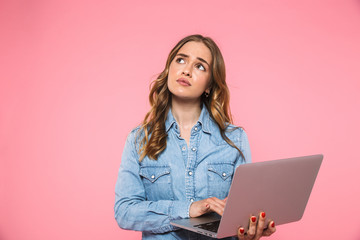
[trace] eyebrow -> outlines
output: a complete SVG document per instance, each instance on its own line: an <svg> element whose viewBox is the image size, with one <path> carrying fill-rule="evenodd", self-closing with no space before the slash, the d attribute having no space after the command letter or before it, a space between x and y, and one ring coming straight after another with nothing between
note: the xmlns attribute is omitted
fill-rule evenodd
<svg viewBox="0 0 360 240"><path fill-rule="evenodd" d="M199 59L200 61L206 63L210 68L210 65L206 62L207 61L202 58L198 57L197 56L198 61ZM181 55L179 56L187 57L188 59L189 56L183 53L179 53L175 56Z"/></svg>

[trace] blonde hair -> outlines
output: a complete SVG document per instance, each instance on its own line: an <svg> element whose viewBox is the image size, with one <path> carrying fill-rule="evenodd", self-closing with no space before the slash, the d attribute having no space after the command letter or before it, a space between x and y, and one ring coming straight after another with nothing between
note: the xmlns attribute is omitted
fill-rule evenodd
<svg viewBox="0 0 360 240"><path fill-rule="evenodd" d="M181 47L186 43L191 41L202 42L209 48L213 59L211 69L210 88L210 92L209 96L202 95L201 99L209 112L210 116L214 119L220 130L222 138L230 145L238 150L243 158L244 156L240 149L225 135L225 131L229 125L233 122L231 115L229 103L229 91L225 79L226 79L225 66L224 60L219 48L213 40L209 37L205 37L196 33L195 35L190 35L180 40L170 52L167 59L165 68L151 84L151 88L149 96L149 100L151 107L150 111L146 114L138 133L142 132L137 136L142 136L139 149L140 161L142 161L146 155L151 159L156 160L161 152L166 148L166 143L167 135L165 127L165 123L168 112L171 105L171 94L168 88L167 83L170 65Z"/></svg>

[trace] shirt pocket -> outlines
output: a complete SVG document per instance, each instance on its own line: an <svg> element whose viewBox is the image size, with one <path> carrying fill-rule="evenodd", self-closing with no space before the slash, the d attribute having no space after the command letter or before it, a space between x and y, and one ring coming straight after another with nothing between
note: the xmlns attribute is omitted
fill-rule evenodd
<svg viewBox="0 0 360 240"><path fill-rule="evenodd" d="M143 166L140 169L139 175L143 178L142 179L145 189L146 199L152 201L163 200L173 200L172 181L171 183L170 167L166 166Z"/></svg>
<svg viewBox="0 0 360 240"><path fill-rule="evenodd" d="M228 194L232 180L232 178L234 171L234 164L221 162L222 163L209 163L208 166L208 196L211 197L216 197L220 199L224 199Z"/></svg>

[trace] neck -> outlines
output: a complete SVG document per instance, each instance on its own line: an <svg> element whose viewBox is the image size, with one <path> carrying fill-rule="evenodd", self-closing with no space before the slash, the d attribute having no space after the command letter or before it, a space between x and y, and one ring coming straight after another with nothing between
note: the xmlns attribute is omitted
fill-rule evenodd
<svg viewBox="0 0 360 240"><path fill-rule="evenodd" d="M184 128L188 129L195 125L201 113L201 103L200 99L194 100L187 100L179 99L174 96L172 96L172 112L174 117L179 125L183 128Z"/></svg>

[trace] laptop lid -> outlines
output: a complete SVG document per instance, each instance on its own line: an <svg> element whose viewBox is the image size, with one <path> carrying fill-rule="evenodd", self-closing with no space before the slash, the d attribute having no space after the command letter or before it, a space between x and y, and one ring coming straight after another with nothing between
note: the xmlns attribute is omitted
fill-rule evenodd
<svg viewBox="0 0 360 240"><path fill-rule="evenodd" d="M230 189L228 198L220 224L217 233L211 233L193 226L194 219L182 219L171 222L174 225L209 236L220 238L237 235L237 229L241 226L247 229L249 222L249 217L253 215L257 216L261 211L265 212L268 218L267 221L274 220L277 225L293 222L301 219L305 209L322 161L323 155L314 155L261 162L245 164L239 166L235 171ZM205 217L201 217L196 220L197 226Z"/></svg>

